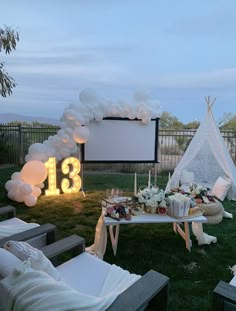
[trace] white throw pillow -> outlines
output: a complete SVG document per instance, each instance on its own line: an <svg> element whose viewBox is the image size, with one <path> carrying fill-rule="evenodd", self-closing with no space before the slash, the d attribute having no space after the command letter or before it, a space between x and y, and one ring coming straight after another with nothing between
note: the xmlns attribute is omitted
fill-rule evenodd
<svg viewBox="0 0 236 311"><path fill-rule="evenodd" d="M6 277L11 274L15 267L21 264L21 260L14 255L8 251L2 248L0 248L0 275L5 278Z"/></svg>
<svg viewBox="0 0 236 311"><path fill-rule="evenodd" d="M61 278L60 274L52 264L48 258L43 254L43 252L38 249L33 247L29 244L27 242L9 241L5 243L4 248L13 254L21 260L24 261L30 259L32 268L36 270L42 271L47 273L47 274L53 278L58 281L62 279Z"/></svg>
<svg viewBox="0 0 236 311"><path fill-rule="evenodd" d="M232 184L231 181L227 180L224 178L220 176L216 181L212 189L212 195L219 199L219 200L223 201L225 198L228 192L231 187Z"/></svg>
<svg viewBox="0 0 236 311"><path fill-rule="evenodd" d="M183 185L189 185L194 182L194 173L186 170L183 170L181 173L180 180L180 184Z"/></svg>

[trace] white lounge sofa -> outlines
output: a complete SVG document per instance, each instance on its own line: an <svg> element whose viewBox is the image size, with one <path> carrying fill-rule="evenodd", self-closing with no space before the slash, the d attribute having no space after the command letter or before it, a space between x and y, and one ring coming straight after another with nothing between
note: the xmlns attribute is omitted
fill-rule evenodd
<svg viewBox="0 0 236 311"><path fill-rule="evenodd" d="M84 239L76 235L74 235L46 246L41 249L45 256L51 259L51 260L56 266L57 256L63 252L71 250L76 256L62 264L58 265L56 269L60 274L64 283L75 292L81 295L84 300L84 295L90 297L101 297L101 292L104 287L104 283L107 282L108 274L111 270L112 265L86 252L85 251L85 243ZM107 308L102 310L116 311L167 310L168 306L168 291L169 279L167 276L151 270L141 277L140 277L130 286L128 286L122 290L115 300ZM0 304L8 295L8 286L3 286L1 281L0 283ZM120 277L118 275L118 281L112 279L119 288ZM61 308L60 310L72 310L68 307L70 309L65 309ZM125 270L121 269L120 271L122 274ZM111 293L112 289L113 283L111 283ZM38 305L34 304L37 310ZM49 304L49 310L52 310ZM76 311L81 309L72 309ZM125 286L122 283L122 288ZM57 283L61 281L56 281Z"/></svg>
<svg viewBox="0 0 236 311"><path fill-rule="evenodd" d="M55 241L55 234L56 226L48 223L48 224L39 225L36 227L34 227L17 217L16 216L16 211L14 207L9 205L10 206L6 206L0 207L0 215L6 219L1 221L0 220L0 225L3 228L12 228L14 233L14 227L22 227L21 229L22 231L18 233L9 235L4 237L0 235L0 248L9 240L26 241L32 245L39 248L49 244Z"/></svg>

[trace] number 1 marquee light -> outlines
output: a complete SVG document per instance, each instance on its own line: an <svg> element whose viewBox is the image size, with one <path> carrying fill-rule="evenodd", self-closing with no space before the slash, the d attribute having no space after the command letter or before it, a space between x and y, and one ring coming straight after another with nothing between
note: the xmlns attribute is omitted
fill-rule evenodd
<svg viewBox="0 0 236 311"><path fill-rule="evenodd" d="M78 159L73 157L70 157L65 159L62 163L61 168L61 172L64 174L69 174L69 179L67 178L63 178L61 184L61 189L63 193L76 193L80 190L81 186L81 178L78 174L80 173L80 169L81 167L80 162ZM56 158L52 157L51 156L45 164L44 162L44 164L48 170L48 187L45 191L45 195L47 196L54 195L58 195L60 194L60 190L57 186L57 181L56 162Z"/></svg>

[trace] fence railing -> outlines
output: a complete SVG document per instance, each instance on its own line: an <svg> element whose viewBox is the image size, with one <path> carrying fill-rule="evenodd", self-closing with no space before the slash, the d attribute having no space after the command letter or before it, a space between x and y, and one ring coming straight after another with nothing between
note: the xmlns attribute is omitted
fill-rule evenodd
<svg viewBox="0 0 236 311"><path fill-rule="evenodd" d="M100 170L108 169L126 172L131 172L136 171L140 173L144 172L145 173L150 169L155 170L159 173L165 171L173 171L174 169L181 159L185 151L195 134L197 130L183 130L159 129L159 135L158 150L160 163L156 164L145 163L129 164L85 164L83 169ZM55 135L59 129L58 127L44 127L36 125L32 126L12 125L0 124L0 165L5 164L21 164L25 163L25 157L28 153L28 150L31 145L35 143L42 143L51 136ZM227 148L235 164L236 162L236 129L221 131L221 133Z"/></svg>

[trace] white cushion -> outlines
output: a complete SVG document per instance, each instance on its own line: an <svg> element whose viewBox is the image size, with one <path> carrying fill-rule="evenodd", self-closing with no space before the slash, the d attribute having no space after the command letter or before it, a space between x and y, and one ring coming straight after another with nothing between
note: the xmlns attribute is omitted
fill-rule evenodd
<svg viewBox="0 0 236 311"><path fill-rule="evenodd" d="M220 176L216 181L213 187L211 192L213 196L214 196L218 199L222 201L224 200L228 192L231 187L232 184L231 181L227 180L224 178Z"/></svg>
<svg viewBox="0 0 236 311"><path fill-rule="evenodd" d="M236 276L234 276L232 280L231 280L229 284L236 287Z"/></svg>
<svg viewBox="0 0 236 311"><path fill-rule="evenodd" d="M3 226L7 225L5 226L13 225L11 226L17 225L26 224L26 222L16 217L12 217L14 218L7 219L3 221L0 222L0 225L5 225Z"/></svg>
<svg viewBox="0 0 236 311"><path fill-rule="evenodd" d="M16 256L21 260L24 261L28 259L30 259L31 263L33 269L45 272L49 275L56 280L61 280L61 277L59 273L55 268L50 261L43 253L43 252L38 249L33 247L29 244L27 242L9 241L5 243L4 248Z"/></svg>
<svg viewBox="0 0 236 311"><path fill-rule="evenodd" d="M6 277L11 274L15 267L21 263L21 260L14 255L8 251L2 248L0 248L0 275L5 278Z"/></svg>
<svg viewBox="0 0 236 311"><path fill-rule="evenodd" d="M189 185L194 182L194 173L186 170L183 170L181 173L180 180L180 184L183 185Z"/></svg>
<svg viewBox="0 0 236 311"><path fill-rule="evenodd" d="M9 226L20 225L25 224L27 223L22 220L16 217L12 217L14 218L7 219L3 221L0 222L0 225L3 226ZM4 238L6 236L0 235L0 238Z"/></svg>
<svg viewBox="0 0 236 311"><path fill-rule="evenodd" d="M106 277L109 272L111 265L92 255L85 252L81 254L62 264L56 268L59 272L65 282L72 288L83 293L90 295L99 296L101 290L105 281Z"/></svg>

